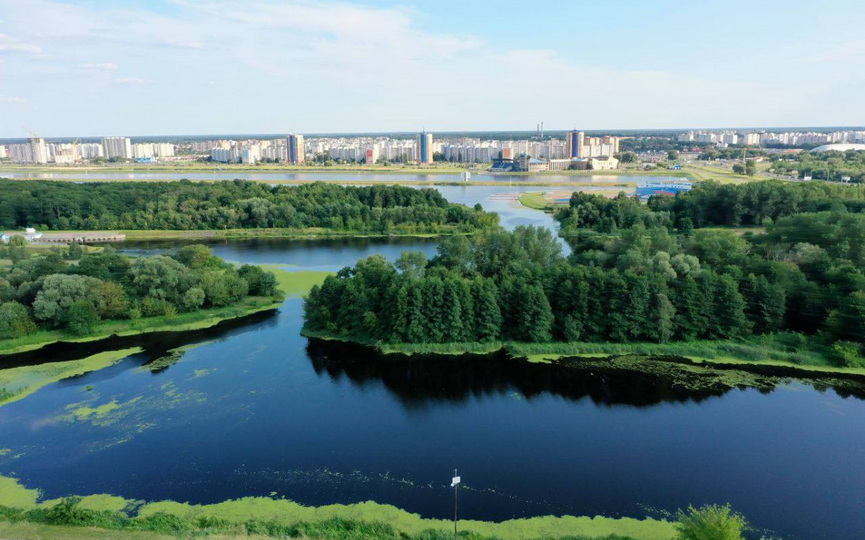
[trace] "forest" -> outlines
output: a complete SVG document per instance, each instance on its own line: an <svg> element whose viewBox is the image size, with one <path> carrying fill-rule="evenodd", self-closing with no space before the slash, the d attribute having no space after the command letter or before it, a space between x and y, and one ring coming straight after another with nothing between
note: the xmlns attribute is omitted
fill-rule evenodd
<svg viewBox="0 0 865 540"><path fill-rule="evenodd" d="M32 227L42 230L150 230L154 229L187 230L268 228L305 229L316 228L363 233L430 233L469 232L498 224L498 215L484 212L480 207L471 208L449 202L436 190L394 186L348 187L322 182L298 186L270 185L264 183L238 180L212 183L182 180L175 182L121 182L87 183L0 180L0 229Z"/></svg>
<svg viewBox="0 0 865 540"><path fill-rule="evenodd" d="M74 335L88 335L103 320L133 320L145 317L172 317L179 313L188 313L210 308L233 306L250 297L264 297L268 299L279 295L274 274L250 265L235 267L212 254L208 247L200 245L186 246L167 256L128 257L110 250L85 254L74 244L67 250L54 250L45 255L30 256L19 246L6 247L0 257L10 257L14 262L12 266L0 271L0 340L22 337L40 330L62 330Z"/></svg>
<svg viewBox="0 0 865 540"><path fill-rule="evenodd" d="M861 213L862 190L856 187L761 183L738 186L709 185L678 197L645 205L625 196L610 200L596 195L574 194L571 208L560 216L573 252L566 258L551 231L529 227L513 231L489 230L473 237L447 238L431 261L416 253L405 253L394 264L374 255L340 272L312 290L305 303L306 330L312 335L331 335L359 341L392 343L487 342L664 342L737 339L759 334L794 333L797 341L812 335L836 350L839 364L856 364L865 334L865 213ZM719 190L735 189L743 202L732 215L714 207ZM728 222L761 222L765 228L749 232L700 227ZM755 196L768 194L774 205Z"/></svg>
<svg viewBox="0 0 865 540"><path fill-rule="evenodd" d="M803 182L763 181L740 184L722 184L715 182L702 182L689 191L675 197L657 196L650 198L647 204L643 204L637 199L622 193L611 199L588 193L576 192L570 197L569 205L558 212L556 216L561 225L561 234L566 237L588 230L604 233L630 228L637 224L650 228L661 227L686 233L695 228L761 226L795 214L828 211L845 211L859 214L865 207L865 186L820 182Z"/></svg>

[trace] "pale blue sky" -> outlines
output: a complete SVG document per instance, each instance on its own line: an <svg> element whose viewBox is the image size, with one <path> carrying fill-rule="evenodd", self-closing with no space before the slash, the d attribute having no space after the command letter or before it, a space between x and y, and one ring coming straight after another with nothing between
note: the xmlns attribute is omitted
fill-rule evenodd
<svg viewBox="0 0 865 540"><path fill-rule="evenodd" d="M28 128L44 136L152 135L165 134L410 131L531 129L542 120L550 130L580 127L585 129L853 125L865 125L865 8L860 0L818 2L811 0L746 1L584 0L531 2L470 0L321 2L286 0L79 0L0 0L0 137L26 137Z"/></svg>

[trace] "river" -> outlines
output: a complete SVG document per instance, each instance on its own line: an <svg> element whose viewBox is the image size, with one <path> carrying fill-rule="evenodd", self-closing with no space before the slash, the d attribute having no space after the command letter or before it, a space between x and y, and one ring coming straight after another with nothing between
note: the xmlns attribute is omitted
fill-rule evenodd
<svg viewBox="0 0 865 540"><path fill-rule="evenodd" d="M464 480L460 513L467 519L497 520L547 514L657 516L691 504L729 503L766 534L801 540L860 538L865 530L865 459L865 401L794 382L767 393L751 389L714 393L675 390L668 380L644 374L576 373L559 367L499 358L387 358L358 347L310 342L301 336L302 300L289 298L279 311L197 332L116 339L103 343L58 347L13 358L18 363L69 359L137 345L145 348L114 366L49 385L24 399L0 406L0 472L42 489L46 498L75 494L110 493L133 499L208 503L245 496L281 496L311 505L376 500L430 517L448 518L453 510L449 479L456 466ZM212 245L217 254L238 262L291 265L292 270L337 269L371 253L381 253L392 260L407 248L434 253L436 241L411 239L223 241ZM142 366L182 346L184 352L175 364L154 373ZM547 216L516 209L502 218L507 227ZM141 244L127 248L142 253L166 248L165 244ZM444 194L459 201L458 191Z"/></svg>
<svg viewBox="0 0 865 540"><path fill-rule="evenodd" d="M427 182L431 184L437 182L462 182L460 174L410 174L390 173L386 174L341 172L254 172L213 170L213 172L174 172L170 170L161 171L111 172L74 171L54 172L42 170L10 169L0 169L0 177L22 179L37 179L56 180L69 179L89 181L112 180L231 180L235 179L280 182L288 183L313 181L367 183ZM555 183L582 182L596 184L600 187L611 184L632 183L642 180L663 181L682 181L679 177L606 175L601 174L580 176L547 174L535 176L474 173L471 181L496 182L507 183L511 182L522 183L536 182Z"/></svg>

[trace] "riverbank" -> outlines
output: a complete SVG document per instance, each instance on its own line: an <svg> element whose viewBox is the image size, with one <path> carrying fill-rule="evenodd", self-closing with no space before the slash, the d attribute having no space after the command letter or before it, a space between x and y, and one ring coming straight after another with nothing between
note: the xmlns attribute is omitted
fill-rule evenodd
<svg viewBox="0 0 865 540"><path fill-rule="evenodd" d="M794 378L804 380L843 380L865 390L865 367L843 367L832 365L824 352L815 346L808 348L802 344L798 350L791 350L784 342L799 339L790 334L778 337L759 336L747 341L705 341L661 344L655 343L524 343L495 341L486 343L404 344L388 344L370 341L360 342L339 336L305 330L301 333L308 338L341 341L371 347L383 354L406 355L482 355L503 354L533 362L555 363L575 367L581 362L587 365L614 365L618 368L657 373L658 363L675 365L675 369L708 375L710 370L726 373L731 386L741 386L742 373L781 378ZM766 387L765 381L744 386Z"/></svg>
<svg viewBox="0 0 865 540"><path fill-rule="evenodd" d="M462 234L468 234L452 230L427 233L422 232L410 233L384 233L349 231L339 231L321 228L292 229L276 228L256 228L254 229L238 229L174 230L124 230L112 231L125 235L127 241L139 240L210 239L282 238L290 239L331 238L430 238ZM98 231L50 231L51 233L80 234L89 234Z"/></svg>
<svg viewBox="0 0 865 540"><path fill-rule="evenodd" d="M249 297L237 304L220 308L201 310L190 313L182 313L169 317L145 317L134 320L114 320L98 322L93 333L85 336L75 336L61 330L44 330L18 338L0 341L0 360L3 356L38 350L54 343L83 343L101 340L112 337L122 337L161 332L182 332L210 328L224 321L242 318L261 312L277 309L287 297L299 297L307 293L314 285L319 284L331 273L323 271L285 271L285 265L273 264L261 264L262 269L273 272L277 279L277 287L283 297L276 299L269 297Z"/></svg>
<svg viewBox="0 0 865 540"><path fill-rule="evenodd" d="M594 175L613 176L620 175L671 176L684 177L688 175L687 171L662 169L646 170L636 167L607 170L580 170L572 169L526 172L492 173L487 166L455 165L451 164L423 166L411 165L370 166L364 165L336 165L327 167L323 166L272 164L263 164L252 166L241 164L208 164L196 163L187 165L169 164L140 165L68 166L39 166L8 164L0 165L0 175L5 172L64 173L104 174L109 173L170 173L174 174L193 173L222 173L299 174L309 173L338 175L343 174L396 175L403 174L426 175L457 175L465 171L475 174L512 176L558 175L563 176L590 176Z"/></svg>
<svg viewBox="0 0 865 540"><path fill-rule="evenodd" d="M197 505L168 501L142 503L110 495L92 495L74 499L58 499L42 501L40 491L23 486L17 479L0 476L0 536L20 538L109 538L105 531L153 535L140 538L158 538L162 535L178 538L218 535L250 537L353 538L366 540L405 539L444 540L453 534L453 521L428 519L393 506L368 501L354 504L339 504L316 507L304 506L289 500L263 497L250 497L207 505ZM666 520L604 517L545 516L496 522L461 520L458 527L465 533L473 533L478 540L495 537L504 540L576 537L590 539L670 540L675 534L674 524ZM124 510L138 507L134 514Z"/></svg>
<svg viewBox="0 0 865 540"><path fill-rule="evenodd" d="M432 180L403 180L381 181L346 179L337 179L333 180L341 185L354 186L393 185L426 187L447 186L461 186L465 187L476 186L499 187L503 186L556 187L602 187L606 188L627 187L636 187L637 182L631 182L625 181L615 182L579 181L554 181L490 180L454 181ZM169 177L159 178L125 178L121 177L111 178L92 178L81 177L47 178L10 178L9 180L25 182L34 181L68 182L77 183L160 182L175 182L184 178ZM246 181L277 185L304 185L324 181L320 179L281 179L259 178ZM224 178L200 178L189 181L210 183L223 182L233 180ZM518 173L512 176L536 177L536 174Z"/></svg>
<svg viewBox="0 0 865 540"><path fill-rule="evenodd" d="M25 336L0 341L0 359L5 355L10 355L37 350L56 343L83 343L102 340L112 337L122 337L161 332L180 332L210 328L224 321L241 318L261 312L277 309L281 305L282 300L275 301L268 297L248 297L241 302L231 306L177 314L173 316L145 317L133 320L126 319L102 321L96 324L92 333L84 336L76 336L62 330L41 330Z"/></svg>

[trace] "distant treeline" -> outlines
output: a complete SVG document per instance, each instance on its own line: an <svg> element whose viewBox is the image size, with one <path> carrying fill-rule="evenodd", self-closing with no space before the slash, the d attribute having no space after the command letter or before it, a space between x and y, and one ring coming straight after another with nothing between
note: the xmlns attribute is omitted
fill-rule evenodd
<svg viewBox="0 0 865 540"><path fill-rule="evenodd" d="M607 233L630 228L638 224L648 227L663 227L687 232L694 228L718 226L737 226L763 225L794 214L836 210L858 213L865 209L865 186L853 186L820 182L801 182L765 181L733 185L713 182L701 182L690 191L679 193L676 197L656 196L649 199L648 204L643 204L635 197L622 194L612 199L589 193L576 192L570 197L569 205L557 214L563 236L567 237L584 229Z"/></svg>
<svg viewBox="0 0 865 540"><path fill-rule="evenodd" d="M394 265L375 255L343 270L312 290L306 301L306 329L311 331L368 341L423 343L510 340L530 342L562 341L613 342L725 339L785 331L822 335L830 344L840 340L842 353L865 339L865 214L846 212L842 204L840 210L783 217L768 225L766 234L742 236L730 231L708 229L679 234L667 227L672 221L637 222L612 234L588 230L572 238L573 254L566 259L552 234L545 229L519 228L515 232L488 231L473 237L449 238L441 244L438 255L427 262L421 254L407 252Z"/></svg>
<svg viewBox="0 0 865 540"><path fill-rule="evenodd" d="M480 207L470 208L448 202L437 190L392 186L348 187L322 182L298 186L272 186L263 183L240 180L210 183L185 181L171 182L123 182L87 183L0 180L0 228L33 227L56 230L154 229L185 230L261 228L305 229L309 228L376 233L401 232L406 233L468 232L497 224L498 215L485 213Z"/></svg>
<svg viewBox="0 0 865 540"><path fill-rule="evenodd" d="M850 178L849 182L858 183L865 183L865 152L861 151L848 150L843 152L834 151L822 152L804 152L797 154L786 154L779 156L772 156L772 167L774 171L781 173L791 173L795 170L799 177L810 176L814 179L840 181L846 176Z"/></svg>
<svg viewBox="0 0 865 540"><path fill-rule="evenodd" d="M21 337L41 329L66 329L78 335L89 334L99 320L136 319L143 317L170 317L178 313L192 312L207 308L231 306L250 296L270 297L277 294L275 275L256 266L245 265L238 268L213 255L207 247L199 245L185 246L170 256L159 255L133 258L109 251L91 254L81 254L80 247L72 245L65 253L55 251L43 256L29 257L23 247L14 245L0 249L0 257L9 257L15 262L10 268L0 271L0 340Z"/></svg>

